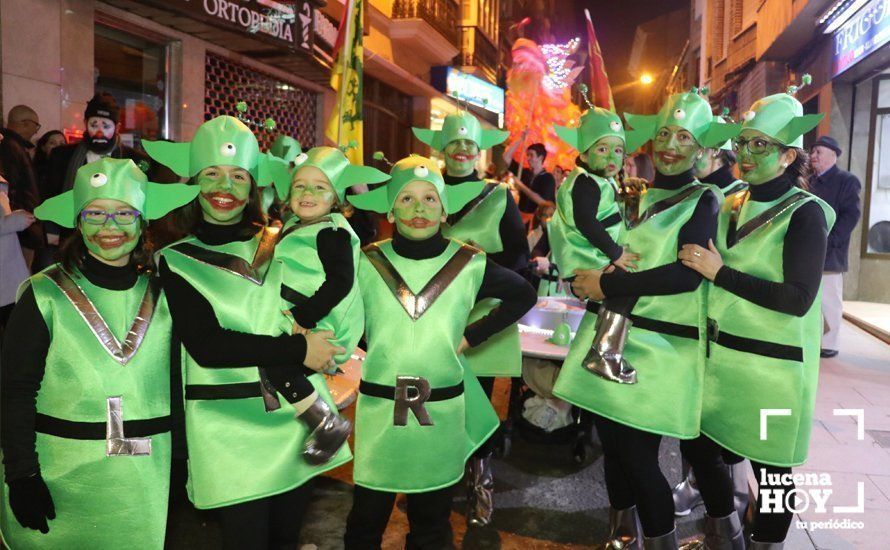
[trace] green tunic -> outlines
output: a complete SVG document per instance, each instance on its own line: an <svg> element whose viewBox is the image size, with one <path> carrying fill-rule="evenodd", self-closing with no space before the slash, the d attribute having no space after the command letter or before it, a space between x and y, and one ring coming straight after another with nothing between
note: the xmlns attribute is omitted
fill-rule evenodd
<svg viewBox="0 0 890 550"><path fill-rule="evenodd" d="M699 435L702 381L705 345L703 324L704 318L703 296L707 286L703 283L695 291L672 295L640 297L632 313L633 326L630 331L623 355L637 371L638 381L632 385L616 384L586 371L581 364L593 341L596 316L589 313L585 314L554 388L555 395L592 412L638 429L683 439L695 438ZM640 214L629 221L624 243L630 250L640 253L639 270L648 270L677 261L677 248L680 229L689 220L702 196L712 188L695 181L677 190L650 189L641 197L639 208Z"/></svg>
<svg viewBox="0 0 890 550"><path fill-rule="evenodd" d="M618 241L621 228L621 218L613 184L608 180L589 173L580 166L570 172L557 192L556 211L549 223L549 238L553 261L557 266L563 279L572 278L575 270L584 269L602 269L609 265L611 261L601 250L592 245L577 227L574 215L572 193L577 177L588 176L596 182L601 194L598 209L595 215L597 220L601 222L612 239Z"/></svg>
<svg viewBox="0 0 890 550"><path fill-rule="evenodd" d="M164 548L171 454L170 415L170 352L171 322L166 300L147 276L140 276L134 288L118 291L97 287L77 272L70 276L57 264L30 278L36 302L51 338L46 361L46 370L37 396L36 445L41 472L54 501L57 517L49 522L49 534L21 527L10 510L4 483L0 521L4 543L14 550L23 549L121 548L137 541L140 548Z"/></svg>
<svg viewBox="0 0 890 550"><path fill-rule="evenodd" d="M369 346L362 370L362 380L356 411L354 480L357 485L392 492L425 492L452 485L462 477L466 460L499 426L498 418L476 378L456 351L459 345L484 274L485 256L472 247L453 241L440 256L422 260L409 260L394 253L390 241L369 246L360 261L359 280L366 311L366 335ZM399 385L406 386L399 399L393 399Z"/></svg>
<svg viewBox="0 0 890 550"><path fill-rule="evenodd" d="M311 224L301 224L298 218L291 218L283 227L275 253L274 259L282 264L282 294L286 300L281 309L290 309L301 301L314 295L325 280L324 269L318 254L316 237L320 231L327 228L334 228L338 231L345 231L349 234L352 247L352 264L357 267L360 254L360 244L359 239L344 216L338 213L333 213ZM361 338L364 326L364 309L357 285L354 283L347 296L317 323L316 330L331 330L335 335L334 344L347 349L344 354L335 356L335 360L341 364L347 361Z"/></svg>
<svg viewBox="0 0 890 550"><path fill-rule="evenodd" d="M295 421L293 409L277 397L257 368L204 368L182 348L185 389L186 430L189 455L188 496L198 509L221 507L278 494L300 486L313 477L349 461L351 454L345 445L329 463L312 467L300 456L308 430L302 423ZM267 228L252 239L212 247L191 236L161 251L171 270L182 277L210 302L222 327L251 334L276 336L290 333L292 322L282 314L280 293L281 263L272 261L277 229ZM324 399L334 406L322 375L314 374L308 379Z"/></svg>
<svg viewBox="0 0 890 550"><path fill-rule="evenodd" d="M796 466L804 463L807 457L818 378L821 332L821 291L805 315L799 317L764 308L716 286L711 286L708 296L709 355L706 362L701 428L703 433L730 450L755 461L780 466ZM807 202L816 201L823 210L830 230L835 214L829 205L803 190L793 188L782 196L771 202L749 201L746 193L727 199L721 211L716 245L726 265L741 272L773 282L783 282L783 252L784 238L793 213ZM766 440L761 440L761 412L765 409L785 410L766 419Z"/></svg>
<svg viewBox="0 0 890 550"><path fill-rule="evenodd" d="M499 230L501 221L506 211L508 190L507 185L489 181L482 193L457 214L449 217L448 224L443 225L443 233L446 237L467 243L489 254L499 253L504 249ZM478 376L504 376L513 377L520 376L522 355L517 324L513 324L497 334L478 347L468 350L466 357L473 372ZM499 304L499 300L485 299L476 304L471 313L469 322L473 322L485 316Z"/></svg>

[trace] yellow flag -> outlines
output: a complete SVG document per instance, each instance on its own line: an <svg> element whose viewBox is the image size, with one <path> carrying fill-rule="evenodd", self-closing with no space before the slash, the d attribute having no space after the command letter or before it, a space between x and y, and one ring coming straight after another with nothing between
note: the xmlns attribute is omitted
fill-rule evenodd
<svg viewBox="0 0 890 550"><path fill-rule="evenodd" d="M338 36L339 52L335 64L332 68L330 84L337 93L337 102L329 120L325 134L327 138L342 148L346 147L345 153L351 162L359 165L363 164L363 113L362 109L363 59L362 0L347 0L345 7L346 11Z"/></svg>

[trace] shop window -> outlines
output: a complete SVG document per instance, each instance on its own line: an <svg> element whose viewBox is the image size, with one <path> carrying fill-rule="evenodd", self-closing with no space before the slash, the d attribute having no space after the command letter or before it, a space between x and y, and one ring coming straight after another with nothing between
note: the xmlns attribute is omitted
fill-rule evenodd
<svg viewBox="0 0 890 550"><path fill-rule="evenodd" d="M890 109L878 111L875 122L875 127L872 171L867 186L865 216L863 228L866 233L864 237L864 246L867 253L872 254L890 254Z"/></svg>
<svg viewBox="0 0 890 550"><path fill-rule="evenodd" d="M279 134L289 135L298 140L305 150L316 145L316 125L317 93L283 81L272 75L232 61L220 56L207 53L205 60L205 121L223 115L238 116L236 105L243 100L248 106L248 111L242 116L258 124L252 127L263 150L267 150ZM276 126L272 132L259 127L266 118L274 119Z"/></svg>
<svg viewBox="0 0 890 550"><path fill-rule="evenodd" d="M138 148L142 139L156 140L168 136L168 101L167 46L104 25L96 24L94 50L95 74L95 92L109 92L114 96L120 108L121 138L125 145Z"/></svg>

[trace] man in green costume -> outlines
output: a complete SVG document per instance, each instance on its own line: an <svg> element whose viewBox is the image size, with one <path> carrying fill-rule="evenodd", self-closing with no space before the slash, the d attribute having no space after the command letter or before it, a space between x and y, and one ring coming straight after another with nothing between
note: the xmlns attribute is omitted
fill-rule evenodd
<svg viewBox="0 0 890 550"><path fill-rule="evenodd" d="M462 353L476 346L518 320L537 300L533 289L520 276L488 260L483 252L466 244L442 236L441 227L447 218L477 196L484 184L476 181L447 186L434 160L412 155L393 165L390 182L373 191L350 198L354 207L385 214L397 229L392 239L367 246L359 267L359 281L366 314L367 357L363 365L356 415L354 477L356 488L345 537L346 549L378 548L398 492L407 493L409 522L408 547L443 548L453 545L449 519L454 484L462 477L466 460L498 427L498 418ZM479 300L496 297L501 303L484 317L467 325L471 310Z"/></svg>
<svg viewBox="0 0 890 550"><path fill-rule="evenodd" d="M201 192L190 235L160 252L159 272L168 294L173 325L183 345L186 427L189 456L189 497L198 509L219 508L226 548L297 544L302 516L311 496L311 479L350 460L349 448L343 447L327 462L314 443L324 441L337 424L333 419L338 415L320 371L332 365L334 355L346 351L329 343L330 331L305 334L282 311L280 293L281 264L272 261L279 230L265 225L258 188L271 183L278 159L260 152L256 137L240 120L222 115L203 124L189 143L145 142L147 153L182 176L190 177ZM283 406L271 381L307 367L306 373L318 396L301 414L314 422L295 422L292 407Z"/></svg>
<svg viewBox="0 0 890 550"><path fill-rule="evenodd" d="M604 447L610 503L610 541L639 545L641 537L645 548L669 549L677 547L670 487L658 464L658 446L663 435L686 439L698 436L704 347L700 333L701 297L705 290L700 277L677 261L677 249L686 242L704 243L713 237L717 211L722 198L718 191L697 181L692 172L693 163L703 154L702 149L722 143L739 132L736 125L714 123L710 106L695 90L670 96L657 115L624 115L633 131L652 139L657 176L635 207L626 211L626 230L621 243L640 255L637 272L580 270L573 284L576 293L589 299L637 298L632 315L617 324L605 313L596 318L586 313L554 388L554 394L592 412ZM635 384L619 384L591 374L583 366L591 345L618 348L622 334L627 337L623 358L633 364L638 376ZM638 512L644 537L633 526L634 512ZM609 331L596 330L603 326L615 327ZM632 322L634 326L627 332L623 326Z"/></svg>
<svg viewBox="0 0 890 550"><path fill-rule="evenodd" d="M120 548L122 534L146 548L164 548L171 456L171 323L166 298L141 264L147 257L141 236L146 223L194 199L198 190L185 185L151 183L132 160L105 158L78 168L72 189L46 201L35 210L36 217L75 230L61 248L62 260L30 278L23 285L3 341L0 445L3 449L5 480L0 517L3 541L8 548Z"/></svg>
<svg viewBox="0 0 890 550"><path fill-rule="evenodd" d="M481 193L457 211L449 215L443 227L443 235L479 248L495 263L520 274L526 273L529 256L529 250L521 215L507 185L487 179ZM503 142L510 134L506 131L482 129L479 120L468 111L446 116L441 131L413 127L413 132L418 139L444 155L446 172L443 180L448 187L481 180L477 170L480 151L488 149ZM521 351L517 326L512 325L474 350L468 350L467 358L487 395L491 396L496 376L518 377L521 373ZM467 492L468 502L467 521L469 525L483 526L490 523L493 510L493 472L491 464L495 441L491 440L481 447L467 465ZM484 300L477 305L471 315L471 323L487 314L498 304L493 300Z"/></svg>
<svg viewBox="0 0 890 550"><path fill-rule="evenodd" d="M701 417L702 436L690 443L686 453L700 483L709 515L714 507L730 508L733 494L724 490L726 471L713 467L724 448L751 460L762 494L771 493L781 501L794 486L782 480L791 477L791 467L803 464L807 457L818 376L821 331L820 282L828 235L835 214L829 205L800 188L809 169L802 136L819 124L822 114L805 115L793 87L789 91L759 99L743 116L742 132L736 143L742 177L750 184L748 192L730 197L721 208L716 239L706 247L687 244L679 254L681 261L714 283L708 292L707 311L708 346ZM766 511L759 501L755 508L749 548L760 550L781 550L793 517L791 510ZM763 410L780 409L786 414L768 417L764 426ZM703 478L713 484L706 493Z"/></svg>

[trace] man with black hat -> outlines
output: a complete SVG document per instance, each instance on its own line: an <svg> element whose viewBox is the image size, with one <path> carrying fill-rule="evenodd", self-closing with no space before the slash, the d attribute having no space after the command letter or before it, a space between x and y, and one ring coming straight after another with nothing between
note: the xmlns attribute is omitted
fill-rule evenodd
<svg viewBox="0 0 890 550"><path fill-rule="evenodd" d="M121 126L119 120L120 110L113 96L105 92L99 92L88 102L84 114L84 138L78 143L60 146L53 149L48 160L46 191L47 196L41 198L45 200L72 189L77 170L85 164L99 160L104 157L131 159L152 179L153 174L149 171L150 159L145 153L126 146L121 143L119 132ZM49 226L47 230L50 245L58 245L59 227Z"/></svg>
<svg viewBox="0 0 890 550"><path fill-rule="evenodd" d="M822 336L821 357L835 357L838 353L838 341L843 309L843 273L848 270L848 253L851 234L860 219L860 195L861 184L857 177L851 173L839 169L836 164L842 151L836 140L828 136L820 136L811 149L811 161L814 171L814 175L810 182L810 191L826 202L836 211L836 220L829 234L822 281L823 296L822 301L822 312L828 331Z"/></svg>

